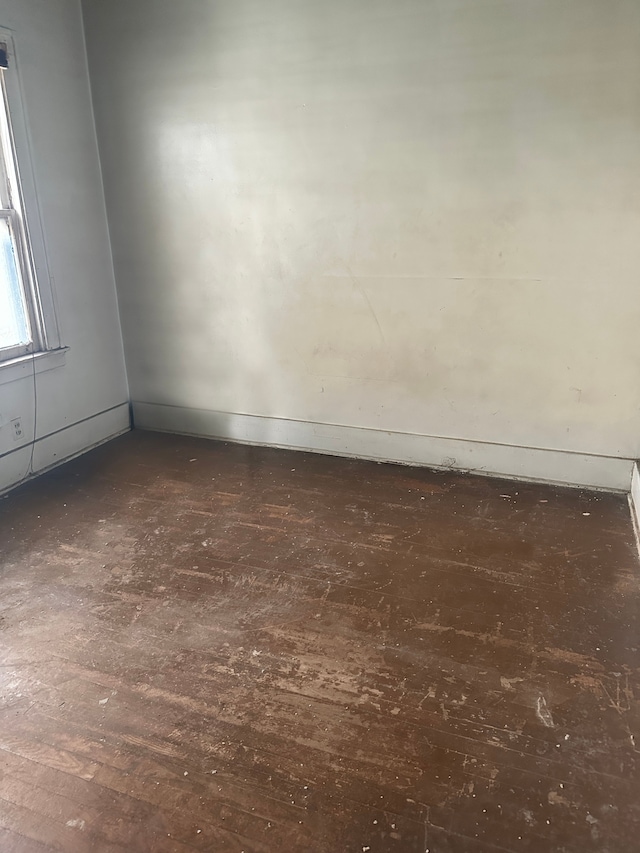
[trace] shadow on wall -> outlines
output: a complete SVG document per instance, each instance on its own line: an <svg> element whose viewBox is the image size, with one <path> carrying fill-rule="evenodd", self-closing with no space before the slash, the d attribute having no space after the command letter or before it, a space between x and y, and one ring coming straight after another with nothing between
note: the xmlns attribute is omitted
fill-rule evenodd
<svg viewBox="0 0 640 853"><path fill-rule="evenodd" d="M259 73L247 82L245 69L224 69L230 61L226 46L238 21L226 21L224 4L188 0L175 4L144 0L131 4L84 3L88 31L100 32L102 16L117 16L121 38L117 44L104 44L99 38L89 39L91 67L102 70L108 62L119 63L118 75L94 74L94 87L104 172L132 392L139 386L157 402L192 406L195 398L203 408L220 409L219 390L224 386L235 410L278 411L285 392L272 368L275 344L269 334L280 306L274 297L284 278L286 261L267 225L278 218L256 214L256 196L265 189L246 175L234 152L235 141L219 129L230 124L240 133L238 110L249 110L247 87L262 85ZM259 4L244 3L247 25L256 27L267 13ZM270 188L268 204L279 207L287 203L283 193Z"/></svg>

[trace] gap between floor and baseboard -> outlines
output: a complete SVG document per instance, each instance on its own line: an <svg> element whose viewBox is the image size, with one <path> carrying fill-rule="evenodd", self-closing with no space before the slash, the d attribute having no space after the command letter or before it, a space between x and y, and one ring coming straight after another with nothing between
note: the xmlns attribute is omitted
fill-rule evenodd
<svg viewBox="0 0 640 853"><path fill-rule="evenodd" d="M133 401L132 405L134 426L142 429L198 436L256 445L276 447L449 470L454 470L519 480L629 493L634 462L630 459L433 436L223 412Z"/></svg>
<svg viewBox="0 0 640 853"><path fill-rule="evenodd" d="M10 474L6 482L0 482L0 495L5 493L30 480L130 430L131 420L129 403L125 402L109 408L40 437L34 442L26 443L3 455L2 459L7 460L12 457L29 460L33 446L33 460L32 469L26 477L20 473L13 479ZM15 470L19 472L27 465L16 465Z"/></svg>

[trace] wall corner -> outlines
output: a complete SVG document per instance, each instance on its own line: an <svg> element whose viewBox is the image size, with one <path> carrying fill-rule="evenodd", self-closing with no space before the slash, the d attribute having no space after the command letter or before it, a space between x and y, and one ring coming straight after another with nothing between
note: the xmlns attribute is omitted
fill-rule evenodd
<svg viewBox="0 0 640 853"><path fill-rule="evenodd" d="M640 556L640 462L636 461L633 466L629 499L630 508L638 550Z"/></svg>

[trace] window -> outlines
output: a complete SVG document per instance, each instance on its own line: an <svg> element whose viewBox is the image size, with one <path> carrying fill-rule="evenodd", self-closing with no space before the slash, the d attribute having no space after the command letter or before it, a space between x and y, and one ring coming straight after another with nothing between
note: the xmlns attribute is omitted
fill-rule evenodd
<svg viewBox="0 0 640 853"><path fill-rule="evenodd" d="M42 354L59 346L51 293L30 165L28 146L12 40L0 30L0 344L0 364L27 356Z"/></svg>

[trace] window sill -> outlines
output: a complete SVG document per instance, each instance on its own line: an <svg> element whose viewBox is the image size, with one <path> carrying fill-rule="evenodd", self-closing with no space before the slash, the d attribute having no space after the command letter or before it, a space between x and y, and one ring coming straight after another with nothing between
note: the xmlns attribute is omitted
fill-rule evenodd
<svg viewBox="0 0 640 853"><path fill-rule="evenodd" d="M68 347L62 347L57 349L22 356L0 363L0 385L27 378L46 372L62 366L65 364Z"/></svg>

